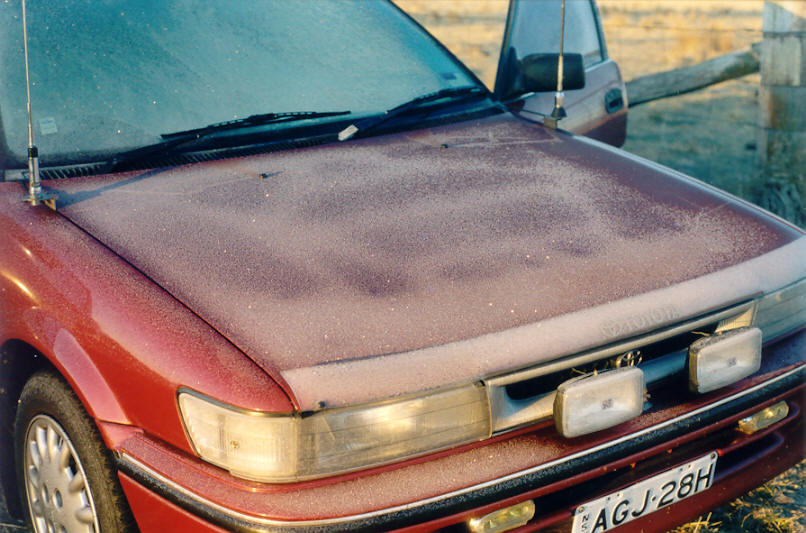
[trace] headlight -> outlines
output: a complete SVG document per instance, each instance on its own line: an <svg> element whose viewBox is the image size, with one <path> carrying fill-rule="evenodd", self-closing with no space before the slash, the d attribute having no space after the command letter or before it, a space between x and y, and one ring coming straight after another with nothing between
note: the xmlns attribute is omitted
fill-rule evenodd
<svg viewBox="0 0 806 533"><path fill-rule="evenodd" d="M764 342L786 334L806 324L806 278L774 293L765 296L758 302L755 323L762 331Z"/></svg>
<svg viewBox="0 0 806 533"><path fill-rule="evenodd" d="M263 482L291 482L355 470L390 462L486 438L491 435L490 410L485 389L480 385L472 384L463 387L435 392L426 395L349 408L325 410L307 414L271 414L244 410L225 405L187 390L179 391L179 406L188 435L197 453L205 460L228 470L234 475Z"/></svg>
<svg viewBox="0 0 806 533"><path fill-rule="evenodd" d="M763 342L767 342L792 332L806 325L806 279L794 283L784 288L764 296L757 300L741 314L721 321L717 328L717 332L722 332L739 328L754 326L761 329Z"/></svg>

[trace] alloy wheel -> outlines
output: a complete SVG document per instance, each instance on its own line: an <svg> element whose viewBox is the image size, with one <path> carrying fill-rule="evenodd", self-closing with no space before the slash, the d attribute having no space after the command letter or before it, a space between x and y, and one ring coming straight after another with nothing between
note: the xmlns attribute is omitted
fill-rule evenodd
<svg viewBox="0 0 806 533"><path fill-rule="evenodd" d="M99 531L98 518L83 466L68 435L59 423L50 416L40 414L32 418L26 432L24 458L24 475L25 491L33 525L36 533L93 533Z"/></svg>

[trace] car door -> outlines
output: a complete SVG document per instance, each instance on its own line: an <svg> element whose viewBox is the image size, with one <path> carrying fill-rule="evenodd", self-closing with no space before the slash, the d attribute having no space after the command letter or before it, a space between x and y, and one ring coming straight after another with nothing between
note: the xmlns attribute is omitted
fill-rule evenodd
<svg viewBox="0 0 806 533"><path fill-rule="evenodd" d="M566 90L564 107L569 115L560 122L560 128L591 137L616 146L622 145L626 135L627 109L626 90L617 64L608 57L598 10L593 0L565 0L564 53L580 53L582 57L585 74L585 85L583 89ZM540 92L512 97L513 70L518 68L519 62L528 55L538 53L558 53L560 49L561 0L510 0L507 24L502 45L494 92L513 112L526 119L538 122L551 113L554 106L554 92Z"/></svg>

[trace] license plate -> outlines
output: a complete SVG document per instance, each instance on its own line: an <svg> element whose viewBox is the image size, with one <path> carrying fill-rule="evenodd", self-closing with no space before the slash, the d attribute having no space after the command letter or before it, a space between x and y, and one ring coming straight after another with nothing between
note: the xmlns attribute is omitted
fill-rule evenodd
<svg viewBox="0 0 806 533"><path fill-rule="evenodd" d="M714 476L717 454L712 453L708 455L662 473L631 486L589 502L577 508L574 517L572 533L602 533L612 529L703 491L711 486Z"/></svg>

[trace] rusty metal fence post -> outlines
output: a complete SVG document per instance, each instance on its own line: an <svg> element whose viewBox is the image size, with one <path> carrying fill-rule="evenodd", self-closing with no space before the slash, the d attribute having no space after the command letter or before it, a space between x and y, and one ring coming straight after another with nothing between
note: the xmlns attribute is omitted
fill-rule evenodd
<svg viewBox="0 0 806 533"><path fill-rule="evenodd" d="M765 0L763 15L763 38L760 63L761 79L759 94L760 113L759 120L759 152L761 167L761 177L765 187L760 200L764 207L802 225L806 220L806 0Z"/></svg>

